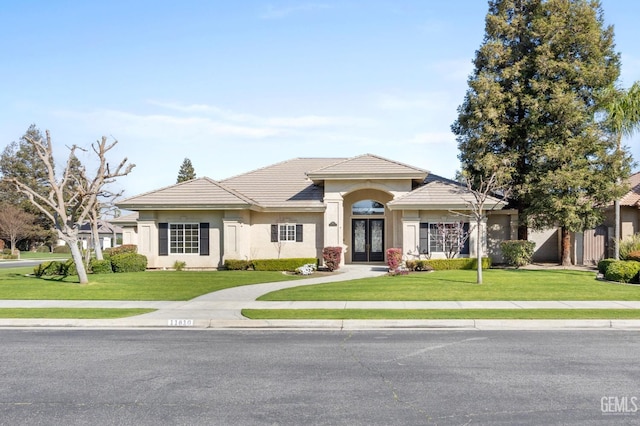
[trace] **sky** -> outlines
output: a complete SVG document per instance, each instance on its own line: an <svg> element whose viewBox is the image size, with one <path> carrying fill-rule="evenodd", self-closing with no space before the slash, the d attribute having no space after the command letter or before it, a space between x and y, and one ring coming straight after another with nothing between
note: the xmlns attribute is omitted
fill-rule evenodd
<svg viewBox="0 0 640 426"><path fill-rule="evenodd" d="M466 91L474 54L483 41L486 0L184 0L120 0L98 1L74 0L0 0L0 150L20 138L31 124L50 132L57 161L61 168L72 144L87 148L103 136L119 141L107 156L113 165L126 158L137 167L111 187L128 197L174 184L183 160L189 157L198 176L219 180L296 157L350 157L368 153L400 161L452 179L459 168L457 144L450 129ZM637 0L602 0L605 23L614 26L616 47L622 58L621 87L627 87L640 78L640 53L638 49L640 4ZM634 157L640 160L640 136L625 139ZM91 155L80 153L80 160L91 165Z"/></svg>

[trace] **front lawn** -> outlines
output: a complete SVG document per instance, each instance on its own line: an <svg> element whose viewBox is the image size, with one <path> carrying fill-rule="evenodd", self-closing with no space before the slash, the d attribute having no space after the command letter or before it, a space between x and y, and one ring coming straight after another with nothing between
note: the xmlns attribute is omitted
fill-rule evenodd
<svg viewBox="0 0 640 426"><path fill-rule="evenodd" d="M296 276L286 275L279 272L238 271L149 271L145 272L89 275L89 284L83 285L77 284L77 276L60 279L44 279L25 275L33 272L33 268L0 269L0 299L33 300L114 300L178 301L189 300L198 296L226 288L252 284L291 280L301 278Z"/></svg>
<svg viewBox="0 0 640 426"><path fill-rule="evenodd" d="M349 281L296 287L267 294L257 299L267 301L448 301L471 300L611 300L640 300L640 285L624 285L595 280L595 272L568 270L534 270L492 269L484 271L484 283L480 285L476 284L476 272L467 270L447 271L439 271L428 273L418 273L402 276L385 276Z"/></svg>

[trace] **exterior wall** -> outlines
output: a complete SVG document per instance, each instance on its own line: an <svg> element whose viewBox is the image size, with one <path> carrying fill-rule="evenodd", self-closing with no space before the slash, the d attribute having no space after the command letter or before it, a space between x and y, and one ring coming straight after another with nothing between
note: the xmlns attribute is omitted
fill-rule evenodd
<svg viewBox="0 0 640 426"><path fill-rule="evenodd" d="M559 228L553 228L548 230L536 231L530 230L528 240L536 243L533 258L533 262L560 262L560 257L561 253L560 246L560 232Z"/></svg>
<svg viewBox="0 0 640 426"><path fill-rule="evenodd" d="M221 245L222 237L221 233L223 213L218 211L141 211L138 220L138 233L137 244L139 253L148 257L148 268L172 268L176 261L185 261L187 268L218 268L221 264ZM166 256L159 256L158 237L158 224L163 222L174 223L198 223L205 222L209 223L209 256L203 256L196 254L170 254Z"/></svg>
<svg viewBox="0 0 640 426"><path fill-rule="evenodd" d="M457 257L472 257L476 256L476 245L479 237L482 239L482 248L484 254L487 249L486 242L486 223L482 225L478 230L474 221L445 211L409 210L404 210L402 213L401 223L402 231L402 241L401 246L406 257L417 259L425 256L421 254L422 248L419 246L420 242L420 223L466 222L469 222L470 227L469 244L470 253L464 255L458 254ZM434 259L441 258L446 258L446 254L442 252L430 253L430 257Z"/></svg>
<svg viewBox="0 0 640 426"><path fill-rule="evenodd" d="M305 257L322 259L323 237L323 213L273 213L251 212L251 223L249 236L250 242L250 247L247 259L305 258ZM303 224L303 242L290 241L282 242L271 242L271 225L280 223L297 224ZM224 258L230 258L226 254Z"/></svg>

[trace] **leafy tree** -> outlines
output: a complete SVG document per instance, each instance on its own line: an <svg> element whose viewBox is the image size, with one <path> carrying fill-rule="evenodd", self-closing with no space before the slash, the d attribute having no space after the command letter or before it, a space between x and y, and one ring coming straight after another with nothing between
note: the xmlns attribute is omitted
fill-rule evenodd
<svg viewBox="0 0 640 426"><path fill-rule="evenodd" d="M640 127L640 82L635 82L628 90L609 87L602 92L603 110L605 115L604 124L614 138L616 143L616 148L619 152L622 147L622 136L632 136ZM619 260L620 254L620 206L619 199L614 200L615 222L614 258Z"/></svg>
<svg viewBox="0 0 640 426"><path fill-rule="evenodd" d="M47 177L47 170L39 160L35 151L26 139L42 139L42 133L33 123L18 142L13 142L7 145L0 156L0 175L5 178L16 178L26 182L40 194L45 195L48 190L46 181ZM50 222L48 218L29 202L27 197L19 191L15 191L14 187L6 180L0 180L0 203L17 206L27 212L36 216L36 221L32 232L27 238L42 242L46 242L56 237L50 231Z"/></svg>
<svg viewBox="0 0 640 426"><path fill-rule="evenodd" d="M615 52L612 27L604 27L602 9L599 1L575 0L490 0L486 21L485 38L474 59L475 69L469 80L469 88L452 129L457 138L463 170L476 185L481 177L490 176L494 165L506 161L513 167L508 185L512 190L511 205L519 211L521 225L518 231L519 239L527 239L527 225L536 229L560 225L563 233L562 257L564 264L570 263L570 233L594 226L603 219L600 208L624 193L618 179L627 176L630 170L630 156L623 150L616 150L615 140L607 136L595 114L601 107L598 92L615 83L619 74L619 55Z"/></svg>
<svg viewBox="0 0 640 426"><path fill-rule="evenodd" d="M177 183L179 183L194 179L196 178L196 174L194 168L190 159L185 158L180 168L177 179Z"/></svg>
<svg viewBox="0 0 640 426"><path fill-rule="evenodd" d="M38 158L46 167L48 191L46 195L40 194L35 188L31 188L28 183L14 177L6 179L14 185L15 189L27 196L30 202L49 218L56 228L59 238L65 241L70 248L73 260L76 267L80 283L88 283L87 275L79 245L78 233L81 226L87 219L90 213L95 207L97 200L105 185L114 182L116 178L129 174L135 165L127 163L127 159L122 160L113 171L107 162L106 154L117 144L117 140L108 145L106 136L90 146L97 157L98 166L95 176L91 178L87 175L85 167L81 165L75 155L75 150L80 149L77 145L72 146L64 169L60 178L55 174L53 150L50 135L47 130L45 139L36 139L26 138L27 142L31 144Z"/></svg>

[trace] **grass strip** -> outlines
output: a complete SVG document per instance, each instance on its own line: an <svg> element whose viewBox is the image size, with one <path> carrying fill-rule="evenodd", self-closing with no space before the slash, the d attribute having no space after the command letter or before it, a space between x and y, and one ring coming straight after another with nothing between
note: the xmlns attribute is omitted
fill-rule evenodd
<svg viewBox="0 0 640 426"><path fill-rule="evenodd" d="M333 319L340 320L359 319L366 320L387 319L391 320L400 319L640 319L640 310L632 309L493 309L426 309L422 310L382 309L244 309L241 314L250 319Z"/></svg>
<svg viewBox="0 0 640 426"><path fill-rule="evenodd" d="M0 318L43 319L111 319L122 318L145 314L155 311L155 309L130 308L125 309L111 308L0 308Z"/></svg>

